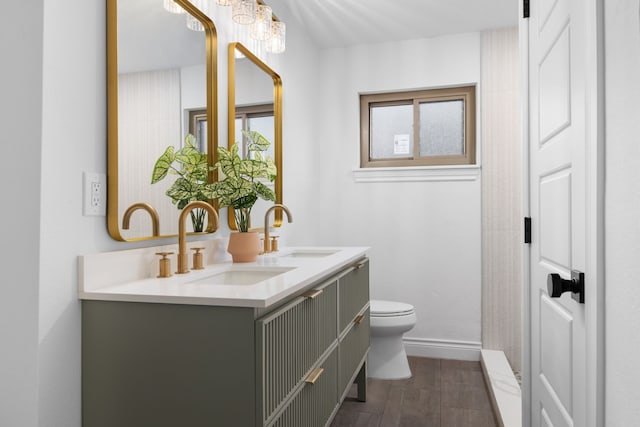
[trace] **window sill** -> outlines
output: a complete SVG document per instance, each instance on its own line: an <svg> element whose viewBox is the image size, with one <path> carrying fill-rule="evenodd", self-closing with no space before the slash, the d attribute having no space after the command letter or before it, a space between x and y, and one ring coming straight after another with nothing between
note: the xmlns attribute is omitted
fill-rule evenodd
<svg viewBox="0 0 640 427"><path fill-rule="evenodd" d="M378 182L410 182L433 181L476 181L480 175L480 165L457 165L455 166L440 166L406 167L374 168L359 168L353 169L353 177L355 182L363 183Z"/></svg>

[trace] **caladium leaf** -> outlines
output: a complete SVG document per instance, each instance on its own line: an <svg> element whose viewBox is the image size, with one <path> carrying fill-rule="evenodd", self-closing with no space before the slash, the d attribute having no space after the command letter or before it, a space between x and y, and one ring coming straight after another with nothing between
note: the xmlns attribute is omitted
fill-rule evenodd
<svg viewBox="0 0 640 427"><path fill-rule="evenodd" d="M270 143L263 135L256 131L249 131L243 130L243 135L248 138L249 142L248 146L248 150L252 152L258 152L265 151L270 147Z"/></svg>
<svg viewBox="0 0 640 427"><path fill-rule="evenodd" d="M153 184L165 178L168 172L171 165L175 159L174 146L169 146L161 156L157 160L154 166L152 174L152 179L151 183Z"/></svg>
<svg viewBox="0 0 640 427"><path fill-rule="evenodd" d="M269 201L275 201L275 194L273 190L261 182L260 183L259 181L254 183L255 190L258 196L264 200Z"/></svg>
<svg viewBox="0 0 640 427"><path fill-rule="evenodd" d="M167 190L165 194L174 200L180 200L178 201L186 200L187 202L195 200L195 199L192 200L193 187L192 183L188 180L181 177L176 179L176 181Z"/></svg>
<svg viewBox="0 0 640 427"><path fill-rule="evenodd" d="M216 164L224 174L227 177L240 178L240 173L242 160L238 154L238 148L237 144L234 144L230 151L223 147L218 147L218 154L219 160Z"/></svg>
<svg viewBox="0 0 640 427"><path fill-rule="evenodd" d="M233 201L233 202L232 206L236 209L251 209L252 207L255 203L258 197L254 194L249 194L247 195L239 198Z"/></svg>

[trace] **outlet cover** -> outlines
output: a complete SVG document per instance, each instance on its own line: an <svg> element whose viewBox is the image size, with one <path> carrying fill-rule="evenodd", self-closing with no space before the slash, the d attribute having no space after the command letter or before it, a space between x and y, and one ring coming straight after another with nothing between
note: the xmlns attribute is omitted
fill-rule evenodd
<svg viewBox="0 0 640 427"><path fill-rule="evenodd" d="M84 195L83 200L83 216L106 216L106 175L101 173L94 173L84 172L83 177L83 191Z"/></svg>

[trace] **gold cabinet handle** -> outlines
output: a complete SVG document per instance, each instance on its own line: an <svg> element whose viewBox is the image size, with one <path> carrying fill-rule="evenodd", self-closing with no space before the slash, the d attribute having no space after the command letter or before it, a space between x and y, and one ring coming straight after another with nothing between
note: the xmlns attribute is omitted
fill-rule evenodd
<svg viewBox="0 0 640 427"><path fill-rule="evenodd" d="M316 368L305 378L305 382L312 385L316 383L316 382L324 371L324 369L322 368Z"/></svg>
<svg viewBox="0 0 640 427"><path fill-rule="evenodd" d="M366 261L362 261L358 263L353 267L356 269L360 269L366 265Z"/></svg>
<svg viewBox="0 0 640 427"><path fill-rule="evenodd" d="M364 313L359 315L355 317L354 322L356 324L361 324L365 317Z"/></svg>
<svg viewBox="0 0 640 427"><path fill-rule="evenodd" d="M314 299L321 294L322 294L323 290L321 289L313 289L303 293L303 296L309 299Z"/></svg>

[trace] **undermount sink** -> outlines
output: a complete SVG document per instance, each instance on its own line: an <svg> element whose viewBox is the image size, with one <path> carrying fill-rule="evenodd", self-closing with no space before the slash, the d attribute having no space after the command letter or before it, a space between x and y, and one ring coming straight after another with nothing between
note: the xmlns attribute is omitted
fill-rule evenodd
<svg viewBox="0 0 640 427"><path fill-rule="evenodd" d="M267 280L292 270L292 268L278 268L276 269L232 269L214 274L206 277L189 282L190 284L207 285L226 285L230 286L243 285L253 285L265 280Z"/></svg>
<svg viewBox="0 0 640 427"><path fill-rule="evenodd" d="M304 250L295 250L291 252L282 254L281 257L304 258L320 258L332 255L339 251L333 250Z"/></svg>

